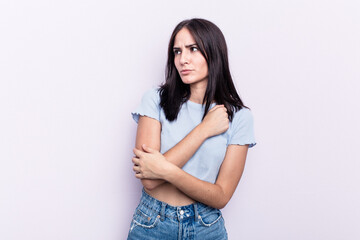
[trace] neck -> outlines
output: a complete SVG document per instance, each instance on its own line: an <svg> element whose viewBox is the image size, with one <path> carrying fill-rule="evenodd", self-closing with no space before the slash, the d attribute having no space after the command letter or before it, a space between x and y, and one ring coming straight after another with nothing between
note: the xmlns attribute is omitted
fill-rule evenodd
<svg viewBox="0 0 360 240"><path fill-rule="evenodd" d="M206 81L195 84L191 84L190 87L190 92L191 92L189 100L196 103L202 104L203 102L204 97L206 90L207 85L207 81L205 82Z"/></svg>

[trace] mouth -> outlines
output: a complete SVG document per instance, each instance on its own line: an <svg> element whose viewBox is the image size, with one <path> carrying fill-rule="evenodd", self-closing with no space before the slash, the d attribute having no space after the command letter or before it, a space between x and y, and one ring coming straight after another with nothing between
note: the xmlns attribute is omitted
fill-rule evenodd
<svg viewBox="0 0 360 240"><path fill-rule="evenodd" d="M192 71L194 70L185 69L183 70L181 70L181 74L187 74L191 72Z"/></svg>

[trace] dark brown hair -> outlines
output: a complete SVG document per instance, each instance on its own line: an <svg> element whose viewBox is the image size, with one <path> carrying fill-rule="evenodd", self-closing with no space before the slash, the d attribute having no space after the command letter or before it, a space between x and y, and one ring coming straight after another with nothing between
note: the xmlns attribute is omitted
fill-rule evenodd
<svg viewBox="0 0 360 240"><path fill-rule="evenodd" d="M208 67L208 82L203 101L205 105L205 110L203 119L207 113L212 102L214 101L218 104L222 104L226 107L229 117L230 122L235 112L245 107L236 90L229 69L227 47L225 39L220 29L213 23L205 19L193 18L194 19L185 20L179 23L175 28L171 36L168 48L168 55L166 69L166 79L164 84L160 88L160 105L163 109L168 120L172 121L176 119L182 104L188 100L190 96L190 86L183 83L175 66L174 59L174 53L173 48L176 35L183 28L187 28L194 38L202 55L205 57Z"/></svg>

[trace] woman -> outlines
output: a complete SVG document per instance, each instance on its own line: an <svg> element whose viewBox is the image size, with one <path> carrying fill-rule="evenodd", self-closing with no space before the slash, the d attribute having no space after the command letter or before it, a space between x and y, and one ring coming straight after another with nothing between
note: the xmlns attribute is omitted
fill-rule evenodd
<svg viewBox="0 0 360 240"><path fill-rule="evenodd" d="M144 187L140 203L135 212L127 239L228 239L220 209L226 205L235 191L243 171L248 148L255 145L251 112L243 104L234 86L229 69L226 42L219 28L209 21L202 19L191 19L180 22L174 30L169 43L166 76L166 82L158 89L152 89L143 96L140 106L132 114L138 125L133 159L135 176L141 180Z"/></svg>

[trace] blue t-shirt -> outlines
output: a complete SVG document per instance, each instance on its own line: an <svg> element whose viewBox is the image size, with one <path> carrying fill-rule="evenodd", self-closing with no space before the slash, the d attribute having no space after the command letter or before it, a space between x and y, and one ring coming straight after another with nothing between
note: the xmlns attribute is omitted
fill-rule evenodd
<svg viewBox="0 0 360 240"><path fill-rule="evenodd" d="M232 144L243 145L249 144L249 147L253 147L256 144L254 136L253 123L253 116L248 108L243 108L234 114L232 122L230 122L228 130L222 134L207 138L195 153L182 168L186 172L200 179L211 183L215 183L219 170L225 156L227 146ZM140 115L149 117L158 120L161 124L161 147L160 152L165 153L179 142L199 124L201 123L205 108L204 105L188 101L184 103L181 107L176 120L170 122L166 119L164 111L160 106L160 98L158 88L153 88L144 94L140 104L132 114L134 120L138 122ZM215 107L215 103L210 106L210 108Z"/></svg>

